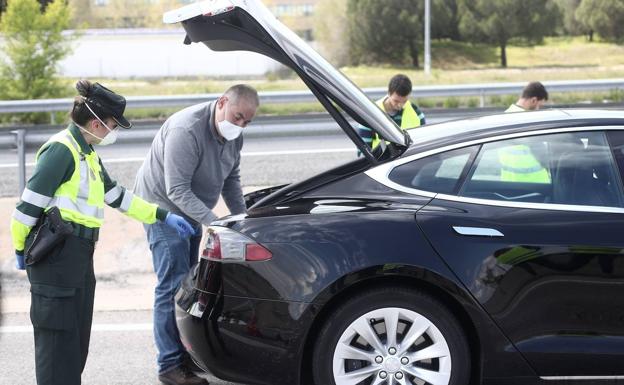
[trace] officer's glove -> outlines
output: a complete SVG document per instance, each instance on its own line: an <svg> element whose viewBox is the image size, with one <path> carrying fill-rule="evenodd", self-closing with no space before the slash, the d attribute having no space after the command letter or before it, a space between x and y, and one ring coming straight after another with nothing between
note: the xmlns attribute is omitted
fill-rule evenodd
<svg viewBox="0 0 624 385"><path fill-rule="evenodd" d="M24 255L20 255L16 253L15 255L16 259L15 267L19 270L25 270L25 262Z"/></svg>
<svg viewBox="0 0 624 385"><path fill-rule="evenodd" d="M169 212L164 222L169 226L175 229L182 238L187 238L196 232L190 223L180 216Z"/></svg>

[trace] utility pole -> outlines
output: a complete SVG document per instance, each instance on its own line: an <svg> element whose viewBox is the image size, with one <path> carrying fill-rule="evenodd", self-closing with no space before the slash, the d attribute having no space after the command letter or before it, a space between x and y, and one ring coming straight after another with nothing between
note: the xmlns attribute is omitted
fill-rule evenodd
<svg viewBox="0 0 624 385"><path fill-rule="evenodd" d="M425 37L425 42L424 65L424 70L426 75L429 75L431 70L431 63L430 42L431 38L430 33L431 26L430 17L430 0L425 0L425 29L424 33Z"/></svg>

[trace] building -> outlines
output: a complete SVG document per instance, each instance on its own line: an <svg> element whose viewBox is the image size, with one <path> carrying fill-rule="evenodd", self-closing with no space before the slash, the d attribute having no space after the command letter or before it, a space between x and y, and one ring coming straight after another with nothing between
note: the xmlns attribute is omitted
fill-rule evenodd
<svg viewBox="0 0 624 385"><path fill-rule="evenodd" d="M162 12L192 3L194 0L69 0L74 10L76 27L99 28L162 28ZM313 32L314 26L314 10L319 0L262 0L276 17L307 41L314 40Z"/></svg>
<svg viewBox="0 0 624 385"><path fill-rule="evenodd" d="M278 19L298 34L305 40L310 41L314 40L314 16L315 8L319 0L263 0L265 4Z"/></svg>

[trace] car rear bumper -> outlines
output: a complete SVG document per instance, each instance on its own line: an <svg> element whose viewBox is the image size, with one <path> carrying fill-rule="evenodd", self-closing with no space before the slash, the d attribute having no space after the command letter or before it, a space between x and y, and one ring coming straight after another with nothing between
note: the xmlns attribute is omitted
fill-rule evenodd
<svg viewBox="0 0 624 385"><path fill-rule="evenodd" d="M194 287L192 277L188 276L176 296L176 319L182 342L199 366L222 379L250 384L292 385L301 383L299 374L307 321L301 318L296 320L291 317L293 306L301 307L301 304L278 301L271 301L227 296L199 291Z"/></svg>

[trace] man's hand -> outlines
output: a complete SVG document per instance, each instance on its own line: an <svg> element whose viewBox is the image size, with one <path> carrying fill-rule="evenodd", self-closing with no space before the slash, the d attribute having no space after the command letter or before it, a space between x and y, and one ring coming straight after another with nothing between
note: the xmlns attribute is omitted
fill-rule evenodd
<svg viewBox="0 0 624 385"><path fill-rule="evenodd" d="M23 255L20 255L16 253L15 255L16 259L15 267L19 270L25 270L25 260Z"/></svg>
<svg viewBox="0 0 624 385"><path fill-rule="evenodd" d="M195 233L195 230L190 223L180 216L172 213L169 213L165 219L165 223L169 226L175 229L182 238L187 238Z"/></svg>

